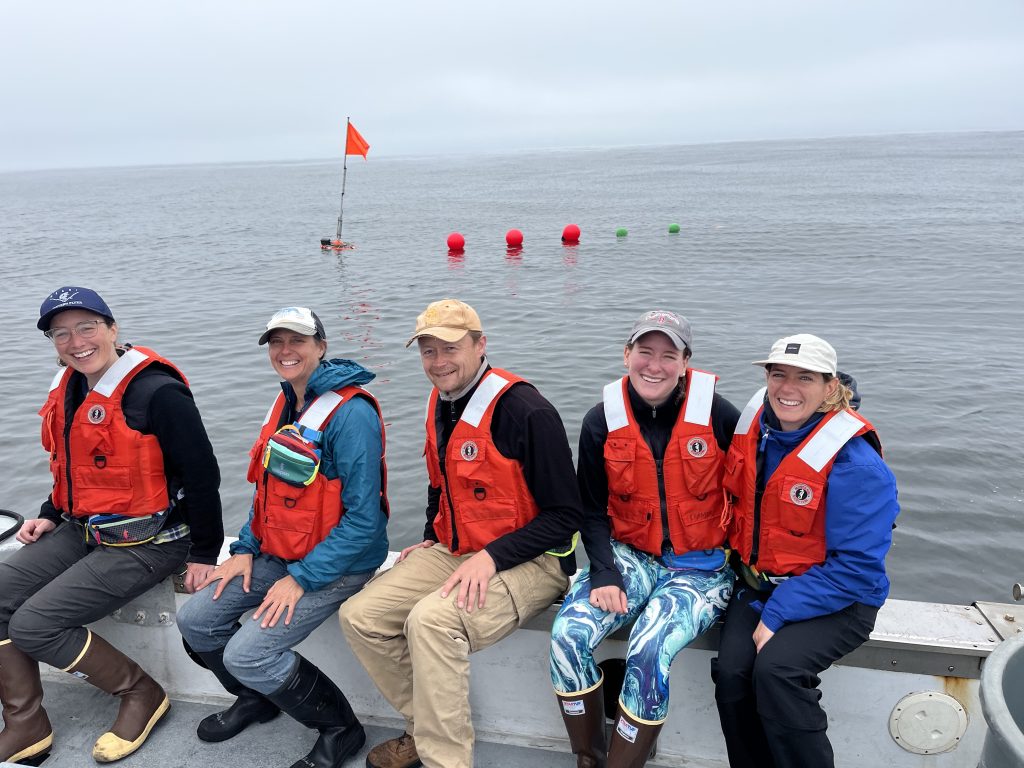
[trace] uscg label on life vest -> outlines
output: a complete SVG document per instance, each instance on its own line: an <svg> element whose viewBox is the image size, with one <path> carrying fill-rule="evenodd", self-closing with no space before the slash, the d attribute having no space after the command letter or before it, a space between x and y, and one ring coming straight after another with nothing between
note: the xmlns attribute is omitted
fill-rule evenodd
<svg viewBox="0 0 1024 768"><path fill-rule="evenodd" d="M104 421L106 414L105 409L100 405L96 405L89 409L87 416L90 422L94 424L98 424Z"/></svg>
<svg viewBox="0 0 1024 768"><path fill-rule="evenodd" d="M701 458L707 453L708 447L706 442L703 438L696 437L687 442L687 452L695 458Z"/></svg>
<svg viewBox="0 0 1024 768"><path fill-rule="evenodd" d="M474 441L470 440L466 440L462 445L460 449L461 458L467 461L473 461L478 457L479 453L478 447Z"/></svg>
<svg viewBox="0 0 1024 768"><path fill-rule="evenodd" d="M562 707L566 715L576 716L585 714L585 704L583 700L562 700Z"/></svg>
<svg viewBox="0 0 1024 768"><path fill-rule="evenodd" d="M620 736L631 743L635 742L638 732L638 727L626 722L625 719L620 716L616 726L616 730Z"/></svg>
<svg viewBox="0 0 1024 768"><path fill-rule="evenodd" d="M804 506L810 503L813 499L813 491L806 483L797 483L792 486L789 493L790 499L793 503L800 506Z"/></svg>

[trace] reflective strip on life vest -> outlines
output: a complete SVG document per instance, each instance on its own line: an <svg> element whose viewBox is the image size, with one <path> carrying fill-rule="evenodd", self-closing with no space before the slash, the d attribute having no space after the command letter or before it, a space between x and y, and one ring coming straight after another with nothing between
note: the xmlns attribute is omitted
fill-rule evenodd
<svg viewBox="0 0 1024 768"><path fill-rule="evenodd" d="M604 413L608 432L612 432L628 425L628 418L623 390L623 384L622 379L617 379L604 387L603 392Z"/></svg>
<svg viewBox="0 0 1024 768"><path fill-rule="evenodd" d="M848 412L842 411L829 420L799 452L797 456L816 472L820 472L823 468L855 434L864 427L864 423Z"/></svg>
<svg viewBox="0 0 1024 768"><path fill-rule="evenodd" d="M740 435L746 435L757 413L760 409L763 403L767 387L761 387L748 402L741 413L735 429L735 434Z"/></svg>
<svg viewBox="0 0 1024 768"><path fill-rule="evenodd" d="M298 422L300 426L320 431L327 420L336 408L341 404L343 397L335 391L327 391L320 395L307 409Z"/></svg>
<svg viewBox="0 0 1024 768"><path fill-rule="evenodd" d="M134 348L126 351L104 374L92 391L104 397L109 397L123 380L141 363L147 359L147 355Z"/></svg>
<svg viewBox="0 0 1024 768"><path fill-rule="evenodd" d="M691 370L688 375L689 380L684 408L683 420L688 423L707 426L710 422L712 404L715 388L715 376L704 371Z"/></svg>
<svg viewBox="0 0 1024 768"><path fill-rule="evenodd" d="M465 422L476 428L480 423L491 403L509 382L499 375L491 371L486 376L473 395L460 420Z"/></svg>

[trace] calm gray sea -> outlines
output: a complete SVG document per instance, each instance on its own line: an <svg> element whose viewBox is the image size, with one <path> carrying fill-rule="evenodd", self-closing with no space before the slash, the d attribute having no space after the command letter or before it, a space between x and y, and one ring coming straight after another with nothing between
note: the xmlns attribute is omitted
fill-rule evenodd
<svg viewBox="0 0 1024 768"><path fill-rule="evenodd" d="M741 407L763 378L751 364L781 335L810 331L828 338L839 351L840 367L858 378L865 414L877 425L899 482L902 511L889 563L895 597L943 601L1008 600L1011 583L1024 577L1024 417L1016 399L1022 395L1024 302L1024 132L761 142L469 156L349 159L344 237L358 247L341 255L319 251L319 236L334 234L341 160L0 174L0 256L5 314L0 342L8 357L0 375L8 399L0 435L1 505L33 517L50 486L36 416L55 368L52 347L34 328L39 303L53 288L69 284L96 287L113 307L125 340L150 345L177 362L190 378L218 456L228 529L237 529L247 511L246 453L278 384L257 339L270 313L284 304L311 305L325 321L333 355L354 358L373 370L388 427L393 549L420 540L426 484L421 455L426 384L415 352L403 348L417 314L430 301L451 295L473 303L483 317L492 362L525 375L561 410L571 442L605 382L622 374L622 341L634 317L647 308L668 307L685 313L695 326L695 365L721 375L720 391ZM503 233L514 226L526 234L522 253L507 253ZM468 240L464 256L449 256L444 239L456 229ZM577 248L560 244L561 229L572 221L584 232Z"/></svg>

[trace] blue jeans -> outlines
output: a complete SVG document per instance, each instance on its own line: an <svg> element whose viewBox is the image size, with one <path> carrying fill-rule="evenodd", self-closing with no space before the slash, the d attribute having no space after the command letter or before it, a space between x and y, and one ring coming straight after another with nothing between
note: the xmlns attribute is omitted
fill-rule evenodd
<svg viewBox="0 0 1024 768"><path fill-rule="evenodd" d="M215 602L212 597L218 583L212 584L194 595L177 614L177 623L183 637L195 651L203 653L223 650L225 667L243 685L264 695L271 694L280 689L289 678L297 662L293 647L301 642L325 620L336 613L342 603L362 588L375 571L344 575L323 589L305 593L295 606L291 623L286 625L282 616L274 627L263 628L260 621L244 620L240 629L236 625L243 614L259 606L274 583L288 574L285 560L262 554L253 558L250 592L244 593L240 577L229 582Z"/></svg>

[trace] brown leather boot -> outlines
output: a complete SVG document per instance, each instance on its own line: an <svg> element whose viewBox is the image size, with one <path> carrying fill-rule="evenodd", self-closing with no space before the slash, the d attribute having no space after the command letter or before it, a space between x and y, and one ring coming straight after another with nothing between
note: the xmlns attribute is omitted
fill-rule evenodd
<svg viewBox="0 0 1024 768"><path fill-rule="evenodd" d="M371 749L366 758L366 768L418 768L423 765L419 759L412 735L405 732L402 736L384 742Z"/></svg>
<svg viewBox="0 0 1024 768"><path fill-rule="evenodd" d="M572 693L555 692L573 753L577 755L577 768L606 768L607 753L604 727L605 723L603 690L603 680L587 691Z"/></svg>
<svg viewBox="0 0 1024 768"><path fill-rule="evenodd" d="M162 687L129 658L114 648L100 636L90 631L86 646L76 662L64 670L121 699L118 716L110 730L99 737L94 746L92 756L98 762L105 763L122 759L142 746L154 726L169 709L169 701Z"/></svg>
<svg viewBox="0 0 1024 768"><path fill-rule="evenodd" d="M642 768L655 753L656 741L665 721L653 723L636 719L627 713L620 702L608 754L608 768Z"/></svg>
<svg viewBox="0 0 1024 768"><path fill-rule="evenodd" d="M8 638L0 642L0 702L2 706L4 729L0 734L0 762L19 763L37 766L49 753L52 742L52 729L46 713L41 704L43 695L38 663L16 648Z"/></svg>

